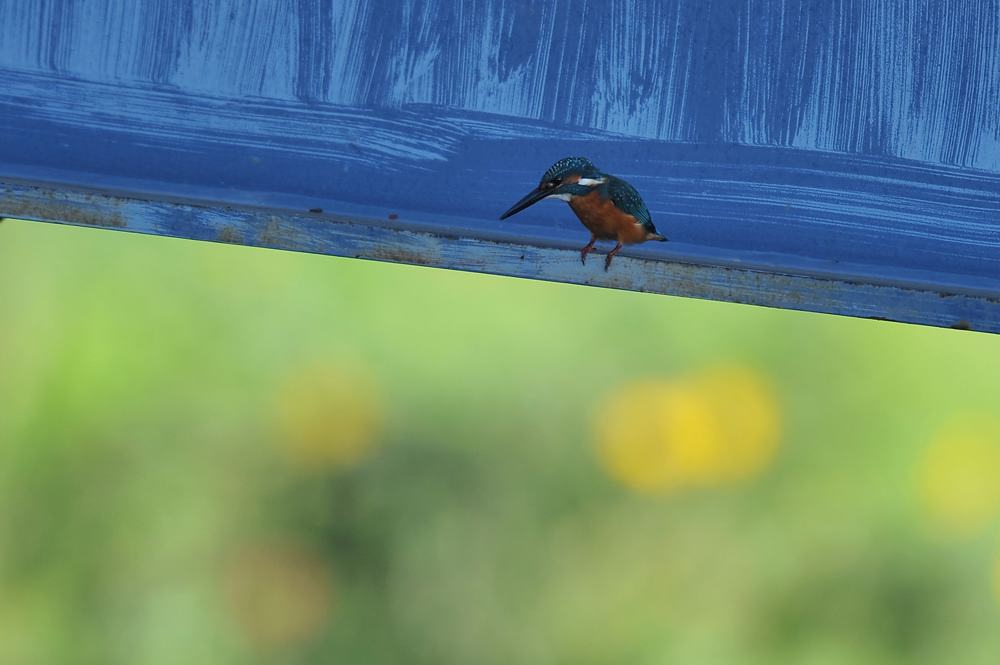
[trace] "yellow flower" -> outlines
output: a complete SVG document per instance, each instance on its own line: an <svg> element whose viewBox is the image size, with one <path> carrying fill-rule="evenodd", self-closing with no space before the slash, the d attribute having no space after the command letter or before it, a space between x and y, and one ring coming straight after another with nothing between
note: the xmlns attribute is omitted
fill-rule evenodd
<svg viewBox="0 0 1000 665"><path fill-rule="evenodd" d="M292 376L280 389L275 402L275 435L277 442L292 461L303 466L326 468L342 468L354 466L365 458L373 449L381 431L382 411L377 391L369 373L330 366L318 366Z"/></svg>
<svg viewBox="0 0 1000 665"><path fill-rule="evenodd" d="M695 386L709 404L720 432L713 464L705 469L704 481L712 483L737 480L757 475L772 461L777 451L780 435L780 411L775 391L770 381L758 372L745 367L734 366L707 371L695 378Z"/></svg>
<svg viewBox="0 0 1000 665"><path fill-rule="evenodd" d="M600 458L607 471L626 486L641 492L659 492L691 486L716 486L758 474L772 461L777 449L780 433L780 414L773 388L765 378L749 368L726 367L711 370L680 380L642 380L625 385L612 394L601 408L595 427Z"/></svg>
<svg viewBox="0 0 1000 665"><path fill-rule="evenodd" d="M956 533L970 533L980 530L1000 516L1000 440L1000 422L988 415L967 415L956 420L938 434L924 453L918 469L918 486L924 510L931 521L948 531Z"/></svg>

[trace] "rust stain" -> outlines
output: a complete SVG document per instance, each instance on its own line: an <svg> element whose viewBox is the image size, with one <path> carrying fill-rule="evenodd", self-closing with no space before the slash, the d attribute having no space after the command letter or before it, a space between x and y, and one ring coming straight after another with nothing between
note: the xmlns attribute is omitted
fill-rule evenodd
<svg viewBox="0 0 1000 665"><path fill-rule="evenodd" d="M260 236L259 240L259 244L272 246L280 244L281 238L281 231L280 222L276 216L270 216Z"/></svg>
<svg viewBox="0 0 1000 665"><path fill-rule="evenodd" d="M236 227L230 225L222 228L217 235L217 241L225 243L236 244L243 244L242 235Z"/></svg>
<svg viewBox="0 0 1000 665"><path fill-rule="evenodd" d="M957 330L972 330L970 322L966 320L960 320L950 326L950 328Z"/></svg>
<svg viewBox="0 0 1000 665"><path fill-rule="evenodd" d="M391 213L388 215L388 219L393 221L398 219L399 215L395 213Z"/></svg>
<svg viewBox="0 0 1000 665"><path fill-rule="evenodd" d="M362 251L363 257L375 260L435 267L453 266L456 260L462 261L464 268L474 264L481 265L481 261L469 261L470 257L464 256L460 258L442 252L439 236L420 233L398 232L391 244L379 243L368 249Z"/></svg>
<svg viewBox="0 0 1000 665"><path fill-rule="evenodd" d="M286 219L276 215L269 215L261 233L257 244L280 249L297 250L306 246L301 232L293 220Z"/></svg>
<svg viewBox="0 0 1000 665"><path fill-rule="evenodd" d="M432 255L424 254L417 250L405 247L379 247L369 253L369 258L376 260L427 266L431 266L440 265L440 257Z"/></svg>
<svg viewBox="0 0 1000 665"><path fill-rule="evenodd" d="M54 201L47 202L27 201L14 198L0 199L0 207L3 211L6 218L22 218L30 220L57 222L78 225L111 228L127 228L127 223L123 215L119 211L97 210L91 210L70 204ZM108 202L114 205L118 203L115 199L108 197Z"/></svg>

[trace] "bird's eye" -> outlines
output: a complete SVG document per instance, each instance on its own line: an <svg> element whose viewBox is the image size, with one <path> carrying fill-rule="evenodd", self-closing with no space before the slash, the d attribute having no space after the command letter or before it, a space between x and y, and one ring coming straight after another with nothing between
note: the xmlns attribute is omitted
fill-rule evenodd
<svg viewBox="0 0 1000 665"><path fill-rule="evenodd" d="M555 187L559 185L561 183L561 179L556 178L550 181L546 184L546 187L550 189Z"/></svg>

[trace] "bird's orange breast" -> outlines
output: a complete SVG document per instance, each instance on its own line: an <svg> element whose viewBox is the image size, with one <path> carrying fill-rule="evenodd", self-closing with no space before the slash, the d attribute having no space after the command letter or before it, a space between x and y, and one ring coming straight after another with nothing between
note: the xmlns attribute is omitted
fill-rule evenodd
<svg viewBox="0 0 1000 665"><path fill-rule="evenodd" d="M616 207L611 200L603 197L595 190L583 196L576 196L569 201L569 205L580 220L598 239L612 239L627 244L639 243L644 241L646 237L645 230L632 215L627 214Z"/></svg>

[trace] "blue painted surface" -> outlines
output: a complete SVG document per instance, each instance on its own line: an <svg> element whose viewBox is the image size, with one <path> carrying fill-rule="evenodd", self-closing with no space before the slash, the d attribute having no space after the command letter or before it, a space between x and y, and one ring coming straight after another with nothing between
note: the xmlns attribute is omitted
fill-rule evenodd
<svg viewBox="0 0 1000 665"><path fill-rule="evenodd" d="M776 275L832 275L844 282L897 285L994 297L1000 295L1000 0L878 2L874 0L628 0L531 2L527 0L401 0L391 3L340 0L196 0L169 2L122 0L0 0L0 177L139 194L152 201L176 198L298 212L316 207L376 226L397 215L395 226L554 248L585 244L588 236L562 204L543 203L502 224L495 217L535 184L541 171L558 157L581 153L637 186L669 243L625 251L636 256L717 267L748 266ZM773 304L831 311L805 281ZM1000 325L1000 313L988 307L974 313L988 330ZM188 237L196 234L180 224L146 229ZM857 301L855 314L878 315L879 303ZM582 281L569 263L554 279ZM518 266L497 266L494 271L523 275Z"/></svg>

